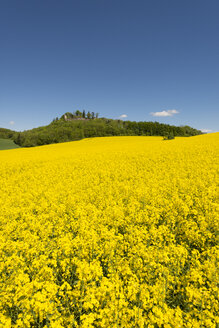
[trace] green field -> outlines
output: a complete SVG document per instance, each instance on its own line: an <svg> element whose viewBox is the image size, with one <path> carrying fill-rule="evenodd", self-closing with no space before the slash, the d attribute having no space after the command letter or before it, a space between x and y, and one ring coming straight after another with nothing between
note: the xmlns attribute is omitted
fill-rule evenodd
<svg viewBox="0 0 219 328"><path fill-rule="evenodd" d="M10 149L21 148L12 141L14 140L8 139L1 139L0 137L0 150L5 150Z"/></svg>

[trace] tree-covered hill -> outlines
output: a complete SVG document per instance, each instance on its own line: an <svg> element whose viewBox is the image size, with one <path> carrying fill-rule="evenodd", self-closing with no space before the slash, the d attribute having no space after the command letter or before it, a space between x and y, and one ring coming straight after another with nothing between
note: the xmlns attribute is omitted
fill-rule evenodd
<svg viewBox="0 0 219 328"><path fill-rule="evenodd" d="M3 139L9 139L13 138L13 137L15 133L16 132L9 129L1 128L0 129L0 138Z"/></svg>
<svg viewBox="0 0 219 328"><path fill-rule="evenodd" d="M194 136L202 133L202 132L188 126L181 126L179 127L166 124L162 124L157 122L144 122L126 121L103 118L99 118L97 113L88 113L77 111L74 113L66 113L60 118L56 118L48 125L21 132L13 133L13 137L12 137L16 144L25 147L29 147L55 143L79 140L84 138L108 136L162 136L166 135L181 136Z"/></svg>

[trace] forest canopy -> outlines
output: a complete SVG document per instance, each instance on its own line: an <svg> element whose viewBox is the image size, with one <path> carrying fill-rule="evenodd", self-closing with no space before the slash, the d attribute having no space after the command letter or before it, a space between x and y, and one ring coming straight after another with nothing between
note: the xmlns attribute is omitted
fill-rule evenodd
<svg viewBox="0 0 219 328"><path fill-rule="evenodd" d="M99 118L99 113L80 111L78 110L73 113L67 112L59 118L56 118L48 125L21 132L17 132L5 129L0 129L0 136L13 139L18 146L29 147L78 140L85 138L111 136L165 136L172 135L173 137L178 136L192 136L202 134L202 132L189 126L181 126L179 127L172 125L165 124L157 122L147 122L125 121L118 119ZM3 132L1 136L1 130L5 130Z"/></svg>

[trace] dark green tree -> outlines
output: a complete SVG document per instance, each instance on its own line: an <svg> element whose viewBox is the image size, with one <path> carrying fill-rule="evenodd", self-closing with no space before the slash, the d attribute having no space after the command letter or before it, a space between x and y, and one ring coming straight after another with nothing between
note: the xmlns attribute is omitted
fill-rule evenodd
<svg viewBox="0 0 219 328"><path fill-rule="evenodd" d="M76 117L82 117L82 112L78 110L75 112Z"/></svg>

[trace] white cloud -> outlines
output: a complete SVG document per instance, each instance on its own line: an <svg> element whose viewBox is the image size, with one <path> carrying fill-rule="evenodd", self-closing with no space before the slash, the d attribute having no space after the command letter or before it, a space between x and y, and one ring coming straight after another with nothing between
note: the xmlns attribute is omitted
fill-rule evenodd
<svg viewBox="0 0 219 328"><path fill-rule="evenodd" d="M14 125L16 123L14 121L10 121L9 123L10 125Z"/></svg>
<svg viewBox="0 0 219 328"><path fill-rule="evenodd" d="M120 118L127 118L127 115L125 114L123 114L118 117Z"/></svg>
<svg viewBox="0 0 219 328"><path fill-rule="evenodd" d="M208 129L202 129L200 130L204 133L208 133L213 131L209 129Z"/></svg>
<svg viewBox="0 0 219 328"><path fill-rule="evenodd" d="M169 110L164 110L160 112L152 112L151 115L154 116L159 117L163 117L172 116L179 113L180 112L175 109L171 109Z"/></svg>

